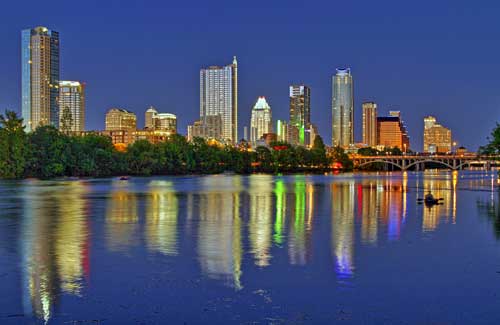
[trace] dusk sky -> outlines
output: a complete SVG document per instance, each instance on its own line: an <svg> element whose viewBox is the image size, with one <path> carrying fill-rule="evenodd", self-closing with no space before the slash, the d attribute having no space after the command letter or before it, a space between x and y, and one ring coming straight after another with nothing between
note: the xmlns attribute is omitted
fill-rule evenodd
<svg viewBox="0 0 500 325"><path fill-rule="evenodd" d="M138 113L138 126L143 127L144 111L151 104L161 112L169 112L178 115L179 132L185 134L187 125L199 117L199 68L231 63L233 55L238 56L239 80L239 114L240 138L244 124L249 126L250 112L258 96L265 96L273 111L273 119L288 119L288 85L301 82L311 87L312 119L328 145L331 141L331 78L337 67L351 67L353 76L355 99L355 141L361 141L361 105L363 101L376 101L379 106L379 117L391 110L400 110L409 130L412 150L422 150L423 117L432 113L443 126L451 128L454 140L472 150L485 143L488 135L500 117L500 3L483 1L473 4L468 1L232 1L3 1L0 10L0 36L2 40L0 67L0 112L7 108L20 112L20 34L22 29L43 26L61 32L61 79L86 81L86 129L104 129L104 113L111 107L122 107Z"/></svg>

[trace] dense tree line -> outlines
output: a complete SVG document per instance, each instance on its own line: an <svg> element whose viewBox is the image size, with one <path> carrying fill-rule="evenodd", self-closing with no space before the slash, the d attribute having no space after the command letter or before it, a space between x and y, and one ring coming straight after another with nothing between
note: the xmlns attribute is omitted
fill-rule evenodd
<svg viewBox="0 0 500 325"><path fill-rule="evenodd" d="M279 142L271 144L270 148L266 147L258 147L250 152L245 144L238 147L211 145L201 138L197 138L190 142L180 135L174 135L168 141L155 144L141 140L129 145L125 151L117 150L109 137L93 134L85 136L71 136L50 126L43 126L30 133L25 133L22 120L13 112L8 111L5 115L0 115L0 178L12 179L33 177L45 179L64 176L77 177L100 177L129 174L136 175L208 174L229 171L239 173L263 172L268 173L311 171L322 171L328 169L333 159L337 159L348 167L350 160L340 148L335 149L332 157L328 157L325 146L321 138L317 137L311 149Z"/></svg>
<svg viewBox="0 0 500 325"><path fill-rule="evenodd" d="M489 143L485 145L480 147L478 152L479 154L494 155L500 154L500 125L497 121L495 128L492 131L490 135L487 139Z"/></svg>

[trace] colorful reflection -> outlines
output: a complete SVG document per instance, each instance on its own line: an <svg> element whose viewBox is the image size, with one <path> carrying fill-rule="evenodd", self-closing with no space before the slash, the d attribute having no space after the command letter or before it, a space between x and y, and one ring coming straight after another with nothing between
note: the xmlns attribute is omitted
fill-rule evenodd
<svg viewBox="0 0 500 325"><path fill-rule="evenodd" d="M21 239L23 257L22 262L23 277L24 309L26 315L32 314L46 322L50 319L58 302L60 293L79 295L83 287L84 279L89 275L89 226L87 218L85 193L88 191L83 183L75 182L59 183L55 185L43 185L36 181L26 184L24 194L23 217Z"/></svg>
<svg viewBox="0 0 500 325"><path fill-rule="evenodd" d="M290 232L288 245L289 249L289 260L291 265L305 265L311 257L311 245L312 223L314 207L314 187L306 182L305 176L295 176L293 184L293 193L287 202L290 202Z"/></svg>
<svg viewBox="0 0 500 325"><path fill-rule="evenodd" d="M427 206L422 204L422 232L431 232L436 230L441 223L456 223L456 192L458 180L458 172L456 171L445 173L435 170L430 170L422 173L422 178L417 180L417 192L422 198L426 193L431 192L434 196L434 197L442 199L439 205Z"/></svg>
<svg viewBox="0 0 500 325"><path fill-rule="evenodd" d="M110 195L107 201L106 214L106 237L108 249L112 251L118 251L125 252L131 247L139 245L139 227L138 200L137 195L133 188L124 182L114 182Z"/></svg>
<svg viewBox="0 0 500 325"><path fill-rule="evenodd" d="M459 173L427 171L423 173L384 173L366 176L339 175L327 178L299 175L287 176L253 175L248 177L219 175L187 179L192 188L185 194L178 191L183 185L170 178L123 182L110 181L105 193L104 221L97 233L104 233L105 254L136 252L131 247L175 258L195 251L200 270L206 277L238 290L242 289L242 266L267 269L278 260L299 268L311 263L313 255L321 260L322 254L312 254L315 250L324 249L319 240L313 248L313 230L331 242L326 252L334 262L334 271L340 282L350 283L359 265L355 260L363 257L363 246L373 246L401 240L409 224L417 225L419 233L433 231L445 223L456 224L457 188L474 181L487 188L494 181L491 177L478 180L463 179ZM22 235L25 309L43 320L50 319L61 293L80 295L89 271L89 225L87 219L89 202L92 186L82 182L58 182L52 183L35 182L25 185ZM442 199L443 204L430 207L416 204L416 199L428 191ZM492 199L487 208L479 204L499 225L496 200ZM179 245L180 238L186 238L183 245Z"/></svg>
<svg viewBox="0 0 500 325"><path fill-rule="evenodd" d="M346 182L338 183L335 182L331 184L331 209L332 231L332 253L335 258L336 272L339 278L347 278L352 276L355 268L353 259L354 251L354 224L355 185L354 180Z"/></svg>
<svg viewBox="0 0 500 325"><path fill-rule="evenodd" d="M257 175L254 177L250 178L248 190L249 196L249 222L248 226L249 234L249 240L251 249L251 253L254 257L256 265L263 267L270 265L271 256L269 251L271 246L272 226L273 215L272 211L273 205L273 196L272 189L273 177L269 175Z"/></svg>
<svg viewBox="0 0 500 325"><path fill-rule="evenodd" d="M203 178L202 192L194 196L193 204L196 209L193 213L198 216L198 256L202 272L211 278L221 280L227 285L233 287L238 290L242 288L241 280L242 246L242 223L240 215L240 192L242 188L240 177L230 177L219 176Z"/></svg>
<svg viewBox="0 0 500 325"><path fill-rule="evenodd" d="M178 254L178 246L177 248L178 234L177 224L178 216L178 199L174 187L174 183L170 181L155 180L150 182L149 186L150 190L146 199L145 218L146 221L145 228L147 247L151 250L167 255L173 256Z"/></svg>

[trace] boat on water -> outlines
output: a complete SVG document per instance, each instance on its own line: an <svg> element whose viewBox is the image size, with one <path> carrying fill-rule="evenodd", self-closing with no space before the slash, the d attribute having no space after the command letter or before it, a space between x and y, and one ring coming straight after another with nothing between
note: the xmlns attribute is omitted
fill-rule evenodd
<svg viewBox="0 0 500 325"><path fill-rule="evenodd" d="M444 199L436 198L434 197L431 192L430 192L426 194L423 199L418 199L419 203L423 203L428 206L431 206L440 204L440 201Z"/></svg>
<svg viewBox="0 0 500 325"><path fill-rule="evenodd" d="M118 179L122 181L128 180L131 178L128 176L122 176Z"/></svg>

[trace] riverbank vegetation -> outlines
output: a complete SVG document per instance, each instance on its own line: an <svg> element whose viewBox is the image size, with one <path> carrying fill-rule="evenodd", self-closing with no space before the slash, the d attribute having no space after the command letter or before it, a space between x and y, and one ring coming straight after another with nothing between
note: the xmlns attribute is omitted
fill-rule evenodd
<svg viewBox="0 0 500 325"><path fill-rule="evenodd" d="M333 159L340 161L348 168L353 164L342 149L333 150L333 154L329 157L321 137L317 137L311 149L279 142L271 144L270 148L260 147L250 151L244 144L238 147L209 145L204 139L198 138L189 143L182 135L174 135L168 141L154 144L144 140L137 141L127 147L125 151L117 150L109 137L93 134L82 136L70 136L50 126L43 126L30 133L25 133L22 121L14 112L7 111L5 115L0 115L0 178L13 179L32 177L45 179L57 177L104 177L128 174L133 175L168 175L191 174L209 174L226 172L245 173L259 172L266 173L317 172L327 171Z"/></svg>

